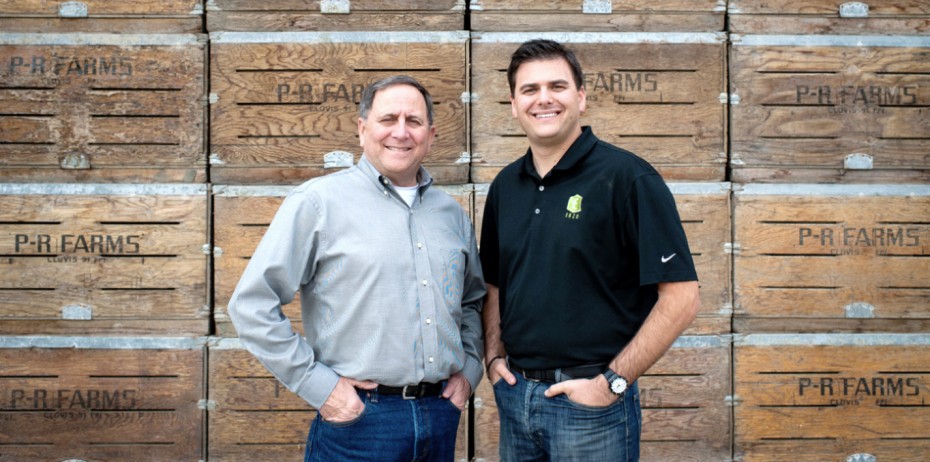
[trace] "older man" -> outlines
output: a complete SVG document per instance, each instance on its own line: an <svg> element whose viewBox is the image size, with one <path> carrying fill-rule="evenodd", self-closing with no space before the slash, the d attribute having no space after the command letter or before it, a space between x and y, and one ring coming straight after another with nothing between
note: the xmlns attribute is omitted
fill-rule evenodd
<svg viewBox="0 0 930 462"><path fill-rule="evenodd" d="M460 413L482 376L482 338L480 313L485 290L471 221L454 199L432 187L430 174L421 166L435 136L430 93L412 77L396 76L373 83L363 91L357 130L364 153L357 166L301 184L285 199L245 271L229 303L229 312L243 344L286 386L320 411L308 435L306 461L452 461ZM294 333L280 306L290 302L299 289L306 339Z"/></svg>

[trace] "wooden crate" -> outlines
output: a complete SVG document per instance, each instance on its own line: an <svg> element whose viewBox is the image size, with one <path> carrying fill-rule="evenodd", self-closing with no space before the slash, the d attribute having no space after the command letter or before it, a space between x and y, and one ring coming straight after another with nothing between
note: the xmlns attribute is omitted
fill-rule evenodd
<svg viewBox="0 0 930 462"><path fill-rule="evenodd" d="M669 351L639 381L643 419L641 450L642 461L720 461L729 459L731 452L731 410L727 399L731 395L730 336L686 336L678 339ZM488 381L484 379L475 398L475 454L477 460L498 461L499 429L499 416L492 389Z"/></svg>
<svg viewBox="0 0 930 462"><path fill-rule="evenodd" d="M378 0L207 0L207 27L209 31L275 31L448 31L464 29L465 0L396 0L390 1Z"/></svg>
<svg viewBox="0 0 930 462"><path fill-rule="evenodd" d="M2 34L0 38L0 61L8 63L0 68L0 179L6 182L150 182L205 182L207 166L204 139L205 108L205 36L186 34Z"/></svg>
<svg viewBox="0 0 930 462"><path fill-rule="evenodd" d="M736 190L734 197L734 231L736 247L734 262L734 329L738 332L856 332L860 331L921 332L930 328L930 258L930 186L906 185L868 185L750 184Z"/></svg>
<svg viewBox="0 0 930 462"><path fill-rule="evenodd" d="M731 52L731 180L739 182L787 182L791 183L856 182L892 183L911 182L930 182L930 157L926 156L926 146L930 137L930 37L832 36L733 36Z"/></svg>
<svg viewBox="0 0 930 462"><path fill-rule="evenodd" d="M925 461L930 450L930 406L927 402L930 380L930 336L922 334L754 334L736 337L734 344L734 385L737 403L734 411L735 433L735 459L747 462L770 461L826 462Z"/></svg>
<svg viewBox="0 0 930 462"><path fill-rule="evenodd" d="M238 336L228 314L227 305L251 257L283 200L293 186L236 186L222 185L213 187L214 235L214 318L217 335L225 337ZM461 204L469 216L473 216L473 189L471 185L433 186L449 194ZM299 292L295 299L282 308L296 332L303 333Z"/></svg>
<svg viewBox="0 0 930 462"><path fill-rule="evenodd" d="M930 4L922 0L890 0L863 2L852 2L845 0L729 0L728 10L729 28L730 32L765 34L843 34L922 35L930 34Z"/></svg>
<svg viewBox="0 0 930 462"><path fill-rule="evenodd" d="M425 162L438 184L463 184L468 182L468 159L466 155L466 108L461 98L466 88L466 32L395 32L245 33L221 32L211 34L211 181L225 184L280 184L297 183L352 164L361 155L357 133L358 106L364 86L390 75L408 74L420 80L433 96L437 137Z"/></svg>
<svg viewBox="0 0 930 462"><path fill-rule="evenodd" d="M571 0L565 1L537 0L470 0L470 18L471 30L480 31L523 32L533 31L584 32L656 32L689 31L711 32L724 30L724 14L726 10L726 0Z"/></svg>
<svg viewBox="0 0 930 462"><path fill-rule="evenodd" d="M212 339L208 349L209 353L208 450L210 461L238 462L249 462L257 460L302 460L310 425L316 415L316 410L300 397L283 387L258 360L242 347L238 338ZM457 442L456 460L465 462L467 447L467 412L462 415Z"/></svg>
<svg viewBox="0 0 930 462"><path fill-rule="evenodd" d="M204 392L204 348L202 339L186 338L0 337L0 449L0 461L10 462L78 460L99 462L142 461L203 461L204 416L201 408Z"/></svg>
<svg viewBox="0 0 930 462"><path fill-rule="evenodd" d="M207 188L201 185L0 184L0 293L0 335L64 334L87 335L205 335L209 330L207 233L208 219Z"/></svg>
<svg viewBox="0 0 930 462"><path fill-rule="evenodd" d="M730 183L668 183L676 202L689 243L700 283L701 308L696 319L686 331L688 335L726 334L730 332L732 309L731 285L732 265L729 244L731 240ZM475 210L476 232L479 239L489 184L475 185Z"/></svg>
<svg viewBox="0 0 930 462"><path fill-rule="evenodd" d="M575 52L585 71L587 110L581 120L582 124L592 126L594 133L603 140L634 152L652 163L667 179L679 181L720 181L724 180L726 161L726 103L720 99L725 92L726 45L724 34L706 33L539 33L475 33L472 39L472 85L474 102L471 112L472 183L489 183L503 167L525 154L528 146L524 133L511 113L509 88L506 76L511 54L525 41L536 38L548 38L564 43Z"/></svg>
<svg viewBox="0 0 930 462"><path fill-rule="evenodd" d="M202 33L203 0L140 0L120 2L109 0L83 0L78 2L62 0L3 0L0 4L0 30L7 32L58 32L147 33Z"/></svg>

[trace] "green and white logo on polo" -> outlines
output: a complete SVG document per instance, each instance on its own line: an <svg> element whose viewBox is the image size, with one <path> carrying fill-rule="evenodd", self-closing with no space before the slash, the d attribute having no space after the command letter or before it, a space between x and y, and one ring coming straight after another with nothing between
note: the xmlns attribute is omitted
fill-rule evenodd
<svg viewBox="0 0 930 462"><path fill-rule="evenodd" d="M568 201L566 209L567 209L568 213L566 214L566 218L573 219L580 219L580 213L582 210L582 203L583 197L577 194L570 197Z"/></svg>

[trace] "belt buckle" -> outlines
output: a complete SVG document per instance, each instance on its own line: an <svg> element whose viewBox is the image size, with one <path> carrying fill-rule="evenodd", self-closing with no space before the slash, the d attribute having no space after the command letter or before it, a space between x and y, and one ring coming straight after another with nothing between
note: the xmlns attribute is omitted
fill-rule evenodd
<svg viewBox="0 0 930 462"><path fill-rule="evenodd" d="M528 380L534 382L542 382L539 379L531 377L528 376L526 370L521 370L521 375L525 378L523 379Z"/></svg>
<svg viewBox="0 0 930 462"><path fill-rule="evenodd" d="M404 385L402 392L402 398L405 400L413 400L418 398L420 393L419 385ZM408 395L408 390L414 391L414 395Z"/></svg>

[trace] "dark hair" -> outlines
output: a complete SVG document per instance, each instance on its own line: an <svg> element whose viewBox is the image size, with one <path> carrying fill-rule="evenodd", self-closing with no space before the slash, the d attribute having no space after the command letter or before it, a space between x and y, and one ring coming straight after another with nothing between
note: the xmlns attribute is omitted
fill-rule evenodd
<svg viewBox="0 0 930 462"><path fill-rule="evenodd" d="M427 116L429 125L433 125L433 105L432 98L428 90L418 81L414 78L406 75L397 75L390 77L384 78L369 85L363 90L360 105L359 111L361 119L367 119L371 109L375 95L379 91L395 85L408 85L417 89L422 95L426 104Z"/></svg>
<svg viewBox="0 0 930 462"><path fill-rule="evenodd" d="M543 39L535 39L523 43L512 55L511 59L507 72L507 76L510 88L510 95L514 96L516 81L515 76L519 67L526 62L543 60L558 59L563 59L569 64L573 78L577 89L583 88L583 74L581 66L574 53L559 43L551 40Z"/></svg>

